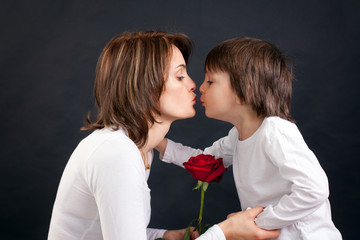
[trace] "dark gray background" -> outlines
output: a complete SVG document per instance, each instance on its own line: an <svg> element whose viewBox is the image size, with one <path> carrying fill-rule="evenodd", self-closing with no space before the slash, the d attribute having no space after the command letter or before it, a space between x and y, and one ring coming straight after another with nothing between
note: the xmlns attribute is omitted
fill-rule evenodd
<svg viewBox="0 0 360 240"><path fill-rule="evenodd" d="M71 153L81 139L88 134L79 130L88 111L93 110L93 97L92 92L95 66L99 55L106 43L115 35L124 31L157 29L188 34L195 41L195 50L187 71L199 87L203 79L203 65L207 52L221 41L238 36L248 36L264 39L277 45L294 63L297 81L294 85L292 112L297 124L309 146L315 153L329 178L333 220L346 239L355 239L359 228L359 137L358 116L359 102L357 93L359 89L359 34L359 1L228 1L208 0L164 1L43 1L0 1L0 97L1 121L0 184L1 188L0 239L46 239L52 208L61 174ZM191 190L195 182L188 173L178 167L160 162L156 156L149 181L152 192L152 215L150 227L181 228L198 215L200 193ZM197 115L193 119L174 122L168 136L187 145L203 148L227 133L231 126L225 123L205 118L203 108L196 105ZM206 195L204 214L205 222L214 223L221 221L228 213L240 210L239 202L232 177L232 171L228 171L220 184L211 185Z"/></svg>

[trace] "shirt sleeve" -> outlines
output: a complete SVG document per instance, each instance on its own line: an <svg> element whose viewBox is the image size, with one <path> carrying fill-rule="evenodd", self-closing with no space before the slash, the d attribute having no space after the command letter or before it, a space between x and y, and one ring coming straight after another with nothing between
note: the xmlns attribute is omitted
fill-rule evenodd
<svg viewBox="0 0 360 240"><path fill-rule="evenodd" d="M95 199L98 210L101 226L102 233L104 239L122 239L147 240L147 229L150 207L150 195L146 180L145 171L140 154L136 147L125 141L116 140L110 141L110 140L95 151L87 168L87 181Z"/></svg>
<svg viewBox="0 0 360 240"><path fill-rule="evenodd" d="M147 239L149 240L153 240L159 238L163 238L163 236L166 230L162 229L159 229L147 228Z"/></svg>
<svg viewBox="0 0 360 240"><path fill-rule="evenodd" d="M226 168L232 165L234 150L238 138L238 134L236 128L232 128L228 135L218 140L211 145L213 146L208 147L203 150L197 149L182 145L182 144L174 142L168 138L167 146L163 155L160 156L160 159L165 162L170 163L183 167L183 163L187 161L190 157L199 155L200 154L209 154L214 156L217 158L223 158L223 163Z"/></svg>
<svg viewBox="0 0 360 240"><path fill-rule="evenodd" d="M223 232L220 227L216 224L210 228L203 234L198 238L195 239L197 240L226 240L225 236Z"/></svg>
<svg viewBox="0 0 360 240"><path fill-rule="evenodd" d="M267 206L261 214L256 218L256 222L259 227L266 229L278 229L294 223L317 210L327 199L329 194L328 180L315 155L307 146L295 124L293 128L283 131L275 130L270 139L265 145L265 150L273 164L277 167L282 178L291 183L291 190L289 194L283 196L276 205Z"/></svg>
<svg viewBox="0 0 360 240"><path fill-rule="evenodd" d="M163 155L160 155L160 159L165 162L168 163L172 163L179 166L184 168L183 163L187 161L190 157L198 155L203 153L203 151L199 149L197 149L182 145L181 143L177 143L169 139L167 139L167 144L166 149Z"/></svg>

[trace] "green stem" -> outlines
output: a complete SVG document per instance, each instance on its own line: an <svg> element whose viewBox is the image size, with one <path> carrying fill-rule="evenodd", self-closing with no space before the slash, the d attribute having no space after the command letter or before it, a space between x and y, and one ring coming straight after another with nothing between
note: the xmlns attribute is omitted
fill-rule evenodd
<svg viewBox="0 0 360 240"><path fill-rule="evenodd" d="M204 198L205 192L203 187L201 185L201 200L200 211L198 221L199 230L199 234L202 234L202 223L201 225L202 220L203 208L204 202Z"/></svg>

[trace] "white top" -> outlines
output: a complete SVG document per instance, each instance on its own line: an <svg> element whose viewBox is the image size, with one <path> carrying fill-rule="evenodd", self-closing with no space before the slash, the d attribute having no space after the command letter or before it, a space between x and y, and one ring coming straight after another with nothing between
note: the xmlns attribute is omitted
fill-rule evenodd
<svg viewBox="0 0 360 240"><path fill-rule="evenodd" d="M214 144L203 151L184 146L169 140L162 160L183 167L182 163L186 161L191 157L203 153L223 158L225 168L233 164L233 173L238 195L241 201L241 206L243 210L254 207L259 205L265 207L264 211L256 217L256 222L259 227L266 229L281 229L280 239L328 239L335 240L342 239L341 235L332 222L330 206L328 198L329 191L327 178L316 157L306 144L296 125L278 117L268 117L251 137L243 141L238 141L238 133L236 127L232 128L227 136L218 140Z"/></svg>
<svg viewBox="0 0 360 240"><path fill-rule="evenodd" d="M137 240L154 239L163 236L165 230L151 229L147 228L150 218L151 211L150 204L150 190L147 184L147 179L149 175L149 170L145 170L141 155L136 145L126 135L122 130L115 131L108 129L96 130L80 142L70 158L64 171L61 179L53 209L48 238L50 240L83 240L116 239ZM149 153L149 165L152 160L153 155Z"/></svg>
<svg viewBox="0 0 360 240"><path fill-rule="evenodd" d="M150 197L150 190L147 184L150 170L146 170L139 150L132 140L128 138L123 130L98 129L81 141L70 158L63 173L59 186L52 214L48 238L50 240L115 240L120 239L133 240L152 240L162 237L165 230L147 228L151 216ZM224 234L217 225L209 229L199 240L225 240ZM153 155L151 151L148 157L149 164L152 164Z"/></svg>
<svg viewBox="0 0 360 240"><path fill-rule="evenodd" d="M199 237L195 239L197 240L226 240L225 236L220 227L216 224L210 228L203 234Z"/></svg>

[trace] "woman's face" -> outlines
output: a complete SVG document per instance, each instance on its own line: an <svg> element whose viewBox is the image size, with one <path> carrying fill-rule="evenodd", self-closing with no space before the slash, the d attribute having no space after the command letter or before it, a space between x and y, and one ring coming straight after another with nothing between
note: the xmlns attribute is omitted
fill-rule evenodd
<svg viewBox="0 0 360 240"><path fill-rule="evenodd" d="M228 73L222 72L205 72L205 79L199 89L202 94L200 99L201 103L205 108L205 113L207 117L216 119L224 121L231 121L232 116L234 109L239 103L239 99L231 86L230 77Z"/></svg>
<svg viewBox="0 0 360 240"><path fill-rule="evenodd" d="M169 66L169 70L167 78L165 85L165 89L160 97L160 110L162 118L172 121L179 119L182 119L192 117L195 115L195 110L193 106L196 102L196 95L193 91L196 89L196 85L187 73L186 68L186 64L182 54L177 47L173 47L173 51Z"/></svg>

